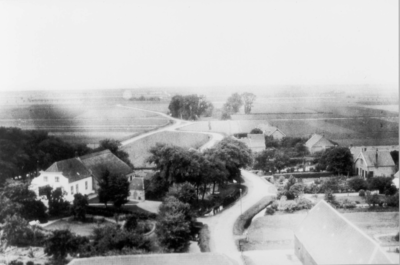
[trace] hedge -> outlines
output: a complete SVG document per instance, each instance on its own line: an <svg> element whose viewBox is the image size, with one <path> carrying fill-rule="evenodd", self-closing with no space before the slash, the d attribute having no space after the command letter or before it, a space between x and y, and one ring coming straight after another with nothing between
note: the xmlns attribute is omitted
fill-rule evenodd
<svg viewBox="0 0 400 265"><path fill-rule="evenodd" d="M233 231L234 235L242 235L244 231L251 223L252 218L261 211L274 201L275 197L273 196L266 196L262 198L262 199L241 215L237 219L234 224Z"/></svg>
<svg viewBox="0 0 400 265"><path fill-rule="evenodd" d="M210 252L210 245L209 247L210 241L210 232L208 227L205 223L199 233L198 245L199 245L201 252Z"/></svg>
<svg viewBox="0 0 400 265"><path fill-rule="evenodd" d="M274 180L280 179L278 178L281 176L285 176L283 177L288 178L292 175L296 178L313 178L328 177L332 177L334 173L330 172L302 172L296 173L298 172L295 172L291 173L274 174Z"/></svg>
<svg viewBox="0 0 400 265"><path fill-rule="evenodd" d="M136 214L144 217L151 218L151 219L156 218L156 214L149 212L138 207L137 206L130 210L121 208L122 209L117 209L113 207L107 207L107 208L96 206L87 206L86 209L86 213L92 215L98 215L106 217L114 217L116 213L117 214L124 214L129 215Z"/></svg>

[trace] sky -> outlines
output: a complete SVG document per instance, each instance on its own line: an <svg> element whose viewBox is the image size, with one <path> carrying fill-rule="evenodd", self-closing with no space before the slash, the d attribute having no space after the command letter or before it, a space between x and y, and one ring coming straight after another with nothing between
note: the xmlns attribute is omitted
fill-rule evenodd
<svg viewBox="0 0 400 265"><path fill-rule="evenodd" d="M0 0L0 90L139 88L154 87L183 87L188 86L205 87L222 86L315 85L391 85L398 89L399 59L399 9L397 0L266 0L262 1L180 0L70 0L66 1L52 0Z"/></svg>

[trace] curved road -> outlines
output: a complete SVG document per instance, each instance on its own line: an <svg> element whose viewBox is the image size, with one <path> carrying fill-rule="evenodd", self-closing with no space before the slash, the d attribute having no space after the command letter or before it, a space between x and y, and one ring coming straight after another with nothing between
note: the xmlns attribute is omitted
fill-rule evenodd
<svg viewBox="0 0 400 265"><path fill-rule="evenodd" d="M247 187L247 194L231 207L212 217L208 217L198 218L198 221L205 223L209 226L210 236L210 244L211 252L217 252L222 253L234 259L239 264L243 264L243 261L237 248L235 242L238 237L233 235L233 227L236 220L240 215L264 197L270 195L276 195L276 190L274 186L265 180L254 174L245 170L241 170L242 176ZM117 105L119 107L134 109L158 114L171 120L175 123L151 132L140 135L123 142L122 145L126 145L150 135L164 131L175 131L181 127L193 123L173 118L166 114L127 106ZM199 149L202 151L215 145L218 141L222 140L224 136L218 133L204 132L196 132L211 135L211 140L204 145ZM190 134L195 132L186 132Z"/></svg>

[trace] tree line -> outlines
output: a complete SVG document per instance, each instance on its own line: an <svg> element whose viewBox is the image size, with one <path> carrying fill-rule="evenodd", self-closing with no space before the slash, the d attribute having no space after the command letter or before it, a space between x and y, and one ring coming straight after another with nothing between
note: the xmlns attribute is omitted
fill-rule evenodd
<svg viewBox="0 0 400 265"><path fill-rule="evenodd" d="M205 96L201 96L194 94L192 95L188 95L184 96L180 95L175 95L171 100L168 108L172 116L173 117L188 120L196 120L202 115L207 117L211 117L214 107L210 101L206 100Z"/></svg>

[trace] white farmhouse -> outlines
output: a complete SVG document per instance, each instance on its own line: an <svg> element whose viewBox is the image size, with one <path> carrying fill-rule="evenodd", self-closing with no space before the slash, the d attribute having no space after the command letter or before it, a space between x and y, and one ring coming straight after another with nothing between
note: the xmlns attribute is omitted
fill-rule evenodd
<svg viewBox="0 0 400 265"><path fill-rule="evenodd" d="M309 140L305 143L305 145L308 149L311 154L322 151L324 151L335 146L335 143L334 143L326 138L322 135L317 134L313 134Z"/></svg>
<svg viewBox="0 0 400 265"><path fill-rule="evenodd" d="M50 186L54 189L61 187L66 194L65 198L69 201L73 201L74 197L74 194L79 193L86 195L94 193L93 186L93 182L92 173L85 167L80 158L72 158L53 163L49 168L44 171L40 171L40 175L32 180L30 188L32 190L39 196L41 195L39 189L46 186Z"/></svg>
<svg viewBox="0 0 400 265"><path fill-rule="evenodd" d="M368 176L374 177L375 176L383 176L390 177L396 173L396 169L395 164L389 150L378 150L380 149L372 150L362 149L362 151L358 155L354 162L355 164L355 173L362 177L366 178Z"/></svg>

